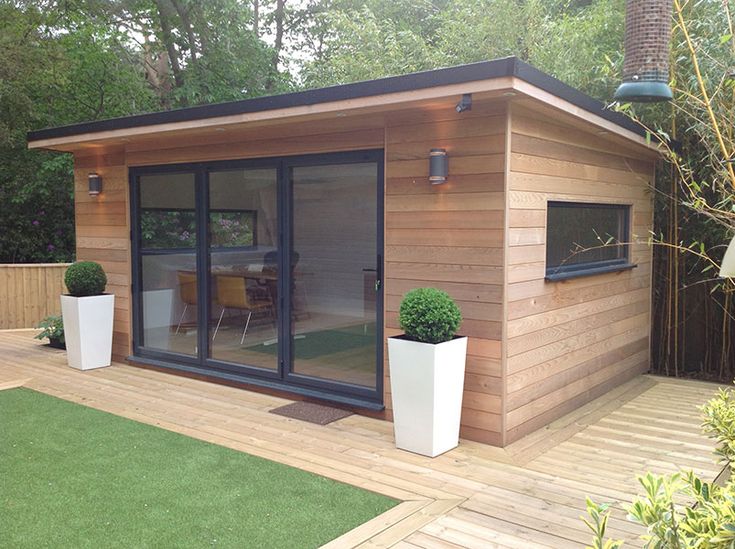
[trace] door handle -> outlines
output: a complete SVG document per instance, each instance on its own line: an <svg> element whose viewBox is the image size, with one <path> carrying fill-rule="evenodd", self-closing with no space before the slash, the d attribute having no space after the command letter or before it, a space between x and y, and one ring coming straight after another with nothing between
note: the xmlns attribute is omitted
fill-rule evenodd
<svg viewBox="0 0 735 549"><path fill-rule="evenodd" d="M380 289L382 284L382 255L378 254L377 257L376 270L375 268L376 275L375 290L377 293Z"/></svg>
<svg viewBox="0 0 735 549"><path fill-rule="evenodd" d="M375 292L379 291L382 285L382 256L378 254L376 268L363 268L361 272L372 272L376 273L375 288Z"/></svg>

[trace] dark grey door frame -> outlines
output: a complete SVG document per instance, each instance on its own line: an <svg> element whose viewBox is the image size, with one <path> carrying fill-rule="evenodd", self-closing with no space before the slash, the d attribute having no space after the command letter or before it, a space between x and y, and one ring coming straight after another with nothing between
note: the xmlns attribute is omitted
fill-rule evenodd
<svg viewBox="0 0 735 549"><path fill-rule="evenodd" d="M219 161L129 168L131 215L131 248L133 315L133 353L132 360L233 381L283 390L373 409L381 409L383 400L383 318L384 196L384 156L383 149L248 160ZM379 287L376 293L376 376L375 389L291 373L292 358L291 309L291 282L290 257L293 204L291 172L294 167L366 162L375 162L377 166L376 197L377 209L376 268ZM209 319L211 315L211 285L209 281L210 260L208 226L208 174L212 172L248 168L272 168L277 170L278 252L278 302L278 343L279 367L277 371L209 359ZM199 274L197 292L201 297L197 313L198 331L198 353L196 357L146 348L139 343L143 341L141 276L140 192L139 176L165 173L191 173L195 174L197 235L196 264Z"/></svg>

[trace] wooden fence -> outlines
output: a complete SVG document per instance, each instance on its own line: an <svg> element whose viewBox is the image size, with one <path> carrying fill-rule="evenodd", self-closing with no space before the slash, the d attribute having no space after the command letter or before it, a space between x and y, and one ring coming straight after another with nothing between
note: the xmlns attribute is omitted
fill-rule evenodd
<svg viewBox="0 0 735 549"><path fill-rule="evenodd" d="M57 264L0 264L0 329L31 328L37 326L38 322L47 316L60 313L60 301L59 296L66 291L63 281L64 274L69 264L65 263Z"/></svg>

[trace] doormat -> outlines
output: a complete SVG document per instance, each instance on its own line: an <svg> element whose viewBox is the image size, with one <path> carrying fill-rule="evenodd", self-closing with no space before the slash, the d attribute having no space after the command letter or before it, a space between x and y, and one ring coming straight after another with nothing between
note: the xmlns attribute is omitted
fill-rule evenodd
<svg viewBox="0 0 735 549"><path fill-rule="evenodd" d="M298 401L293 403L273 409L269 411L271 413L320 425L326 425L337 420L350 416L352 412L328 406L302 401Z"/></svg>

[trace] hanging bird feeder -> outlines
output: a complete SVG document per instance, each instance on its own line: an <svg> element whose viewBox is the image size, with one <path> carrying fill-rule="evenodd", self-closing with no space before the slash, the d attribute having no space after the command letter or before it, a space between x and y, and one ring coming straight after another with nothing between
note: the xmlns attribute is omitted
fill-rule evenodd
<svg viewBox="0 0 735 549"><path fill-rule="evenodd" d="M669 83L670 36L673 4L671 0L627 0L626 6L625 54L623 74L623 82L615 92L614 99L621 102L656 102L673 100L673 95Z"/></svg>

